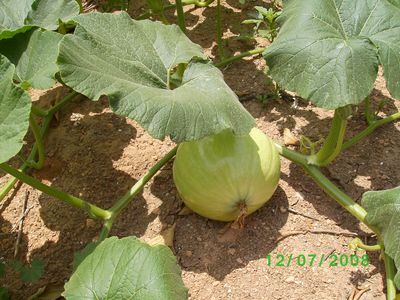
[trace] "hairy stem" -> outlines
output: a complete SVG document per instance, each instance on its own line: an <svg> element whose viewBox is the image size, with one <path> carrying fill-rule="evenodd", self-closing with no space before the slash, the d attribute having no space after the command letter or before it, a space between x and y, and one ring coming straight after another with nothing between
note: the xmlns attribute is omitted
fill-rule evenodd
<svg viewBox="0 0 400 300"><path fill-rule="evenodd" d="M7 164L3 162L0 166L1 169L10 174L19 180L48 195L54 197L67 203L78 208L82 209L86 211L91 215L99 218L105 220L109 219L111 217L111 213L79 198L58 190L54 188L44 184L30 176L23 173L19 170L15 169Z"/></svg>
<svg viewBox="0 0 400 300"><path fill-rule="evenodd" d="M237 61L245 57L256 55L264 52L265 50L265 48L258 48L245 52L239 54L228 58L214 65L217 67L224 67L228 65L233 62Z"/></svg>
<svg viewBox="0 0 400 300"><path fill-rule="evenodd" d="M386 276L386 282L387 290L386 292L387 300L395 300L396 298L396 286L394 281L395 273L396 272L394 262L392 258L384 252L384 260Z"/></svg>
<svg viewBox="0 0 400 300"><path fill-rule="evenodd" d="M185 33L186 31L185 20L183 8L182 0L176 0L176 8L178 19L178 24L181 30Z"/></svg>
<svg viewBox="0 0 400 300"><path fill-rule="evenodd" d="M129 203L143 188L148 181L168 162L175 156L177 149L177 145L151 168L147 172L144 176L139 179L132 188L117 201L109 210L111 213L111 217L105 222L99 238L100 241L104 240L107 237L115 219L117 218L120 213Z"/></svg>
<svg viewBox="0 0 400 300"><path fill-rule="evenodd" d="M360 238L356 238L350 242L349 245L350 248L355 250L356 248L362 249L366 251L379 251L383 250L383 245L379 244L373 245L368 245L363 243Z"/></svg>
<svg viewBox="0 0 400 300"><path fill-rule="evenodd" d="M217 0L216 19L216 25L217 39L217 43L219 59L222 61L223 61L225 57L224 53L223 40L222 38L223 34L222 29L221 10L220 0Z"/></svg>
<svg viewBox="0 0 400 300"><path fill-rule="evenodd" d="M347 149L355 144L378 128L386 124L396 120L400 119L400 111L389 116L379 120L372 122L369 126L359 133L343 144L342 149L343 150Z"/></svg>
<svg viewBox="0 0 400 300"><path fill-rule="evenodd" d="M330 163L341 153L342 147L345 132L347 124L347 119L343 115L339 108L335 111L330 130L328 136L320 150L314 155L310 155L308 159L309 163L310 164L318 166L326 166Z"/></svg>
<svg viewBox="0 0 400 300"><path fill-rule="evenodd" d="M28 166L36 169L40 169L43 168L45 161L45 149L44 145L43 136L35 120L34 119L32 113L30 116L30 126L33 134L35 138L35 144L37 149L38 155L38 161L35 161L35 157L33 157L27 161Z"/></svg>

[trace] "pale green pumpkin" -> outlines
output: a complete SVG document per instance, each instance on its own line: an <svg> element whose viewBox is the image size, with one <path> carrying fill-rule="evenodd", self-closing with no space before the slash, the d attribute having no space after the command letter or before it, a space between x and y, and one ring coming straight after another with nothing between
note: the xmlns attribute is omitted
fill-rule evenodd
<svg viewBox="0 0 400 300"><path fill-rule="evenodd" d="M277 187L280 175L280 158L272 140L257 128L253 128L249 134L238 136L233 134L230 130L226 130L219 134L207 137L197 141L185 142L179 145L173 167L174 182L182 199L187 206L198 214L211 219L223 221L237 220L243 213L244 208L246 214L250 214L262 206L270 199Z"/></svg>

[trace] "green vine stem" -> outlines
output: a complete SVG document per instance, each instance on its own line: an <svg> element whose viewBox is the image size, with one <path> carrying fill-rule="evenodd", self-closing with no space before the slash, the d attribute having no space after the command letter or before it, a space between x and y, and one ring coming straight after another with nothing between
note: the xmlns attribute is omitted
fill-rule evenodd
<svg viewBox="0 0 400 300"><path fill-rule="evenodd" d="M343 150L347 149L355 144L365 137L370 134L379 127L380 127L386 124L394 121L400 119L400 112L398 112L386 117L373 122L366 128L362 131L343 144L342 149Z"/></svg>
<svg viewBox="0 0 400 300"><path fill-rule="evenodd" d="M28 166L39 170L39 169L43 168L45 161L45 148L43 139L43 135L41 133L38 125L34 119L33 115L31 113L29 121L30 123L30 127L35 138L35 144L37 149L38 155L38 161L35 161L35 157L32 158L27 161Z"/></svg>
<svg viewBox="0 0 400 300"><path fill-rule="evenodd" d="M387 300L395 300L396 298L396 286L394 280L395 274L396 272L394 262L392 258L388 255L385 252L383 256L384 258L385 269L386 275L386 283L387 289L386 294Z"/></svg>
<svg viewBox="0 0 400 300"><path fill-rule="evenodd" d="M45 115L42 127L40 133L43 138L46 133L52 120L54 114L62 108L77 95L77 92L72 92L65 97L55 105L46 111L43 111ZM0 191L0 202L5 198L18 181L15 177L12 177ZM38 149L36 142L33 146L29 156L28 155L27 161L18 169L22 172L25 172L28 168L28 161L33 161L37 155Z"/></svg>
<svg viewBox="0 0 400 300"><path fill-rule="evenodd" d="M52 187L48 186L28 175L12 167L5 163L0 164L0 168L4 171L10 174L19 180L44 193L50 196L54 197L63 201L71 205L86 211L91 215L99 218L105 220L109 219L111 216L111 212L100 208L94 205L79 198L58 190Z"/></svg>
<svg viewBox="0 0 400 300"><path fill-rule="evenodd" d="M373 245L367 245L362 242L361 239L357 238L354 238L349 244L349 248L353 249L354 250L358 248L367 251L379 251L383 250L383 245L379 244Z"/></svg>
<svg viewBox="0 0 400 300"><path fill-rule="evenodd" d="M320 150L314 155L310 155L308 159L309 164L317 166L326 166L334 160L341 152L345 133L347 125L347 114L344 113L343 110L348 108L340 108L335 110L334 116L332 122L332 124L328 136L325 141Z"/></svg>
<svg viewBox="0 0 400 300"><path fill-rule="evenodd" d="M178 19L178 24L182 32L186 33L186 29L184 13L183 8L182 0L176 0L176 8Z"/></svg>
<svg viewBox="0 0 400 300"><path fill-rule="evenodd" d="M263 53L265 50L265 48L258 48L245 52L239 54L228 58L214 65L217 67L219 67L221 68L226 66L233 62L237 61L245 57L257 55Z"/></svg>
<svg viewBox="0 0 400 300"><path fill-rule="evenodd" d="M279 144L275 144L278 151L281 155L303 167L307 174L309 174L318 185L331 197L343 207L351 214L366 225L379 236L379 230L366 222L366 217L367 213L363 207L358 204L346 194L342 191L326 177L323 174L317 166L311 165L308 161L309 157L287 148Z"/></svg>
<svg viewBox="0 0 400 300"><path fill-rule="evenodd" d="M217 0L216 19L216 25L217 39L217 43L219 59L220 59L222 62L225 58L223 43L223 38L222 40L223 35L222 28L221 9L220 0Z"/></svg>
<svg viewBox="0 0 400 300"><path fill-rule="evenodd" d="M111 217L105 221L104 225L99 237L99 241L103 241L107 237L115 219L117 218L120 213L129 203L143 188L148 181L167 163L175 156L178 146L176 146L170 151L160 160L151 168L147 172L147 173L136 182L133 187L116 202L109 210Z"/></svg>

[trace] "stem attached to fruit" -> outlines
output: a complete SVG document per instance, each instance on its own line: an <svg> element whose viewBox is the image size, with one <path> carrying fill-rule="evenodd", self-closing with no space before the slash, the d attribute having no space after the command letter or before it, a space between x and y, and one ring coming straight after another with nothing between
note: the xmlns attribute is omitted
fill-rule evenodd
<svg viewBox="0 0 400 300"><path fill-rule="evenodd" d="M143 188L148 181L167 163L175 156L177 150L177 146L170 151L160 160L151 168L147 172L147 173L136 182L134 186L113 205L109 210L111 217L105 221L104 225L99 237L99 241L103 241L107 237L115 219L117 218L120 213L130 202Z"/></svg>
<svg viewBox="0 0 400 300"><path fill-rule="evenodd" d="M111 216L111 212L100 208L94 205L79 198L58 190L54 188L44 184L32 177L23 173L19 170L15 169L7 164L3 162L0 166L1 169L10 174L19 180L33 187L38 190L51 196L59 199L71 205L86 211L91 215L99 218L105 220L109 219Z"/></svg>

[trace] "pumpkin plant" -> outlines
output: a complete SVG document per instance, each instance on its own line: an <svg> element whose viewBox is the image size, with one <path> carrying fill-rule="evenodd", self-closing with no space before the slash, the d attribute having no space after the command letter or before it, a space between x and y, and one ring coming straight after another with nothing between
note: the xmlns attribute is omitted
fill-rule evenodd
<svg viewBox="0 0 400 300"><path fill-rule="evenodd" d="M396 0L288 0L279 19L280 31L268 49L256 49L227 59L217 65L222 66L241 58L263 52L271 76L281 87L294 92L319 107L335 110L330 131L322 146L306 155L277 144L254 128L255 121L239 102L237 97L224 81L221 71L206 58L201 48L185 36L184 5L209 6L213 1L182 0L167 8L160 1L148 1L153 11L160 14L168 8L177 8L179 27L146 20L133 20L125 11L119 14L97 13L80 14L80 5L72 0L27 0L18 2L18 6L7 0L0 3L0 91L0 168L16 178L5 187L0 196L5 197L17 179L41 191L83 210L104 223L98 242L85 250L74 273L65 287L64 296L68 299L105 299L117 296L121 299L187 299L187 291L183 284L175 258L167 246L149 246L132 237L120 239L108 236L115 219L151 178L178 153L174 168L175 183L184 201L204 216L225 220L243 217L243 201L246 215L257 208L270 197L276 187L279 174L278 153L298 164L334 199L359 220L371 228L378 237L378 244L371 247L358 242L355 246L382 251L387 272L387 298L393 300L400 285L400 276L395 270L400 268L399 220L400 189L364 193L362 207L342 191L323 174L320 168L328 166L336 157L377 128L400 117L400 112L379 120L369 111L369 126L348 141L344 140L348 117L352 114L352 107L363 102L371 92L380 64L383 69L389 92L396 98L400 98L400 2ZM114 113L135 120L155 138L162 140L169 138L178 144L155 165L109 209L101 208L85 200L44 184L25 172L28 167L41 168L45 159L43 137L55 112L69 102L78 92L95 101L105 94ZM197 169L199 178L205 173L222 172L220 185L240 187L227 197L229 205L222 205L223 217L208 211L201 199L193 196L194 189L201 188L203 197L218 200L211 195L218 187L209 188L210 182L187 182L187 160L190 155L199 158L192 162ZM46 112L32 104L27 88L50 88L57 79L74 91ZM23 139L30 127L35 139L35 145L25 163L17 170L6 162L20 152ZM236 186L243 179L228 158L233 153L235 159L251 154L247 163L257 180L244 185ZM44 119L40 128L36 118ZM217 16L221 3L217 0ZM220 60L224 56L220 46ZM93 280L94 271L99 277Z"/></svg>

